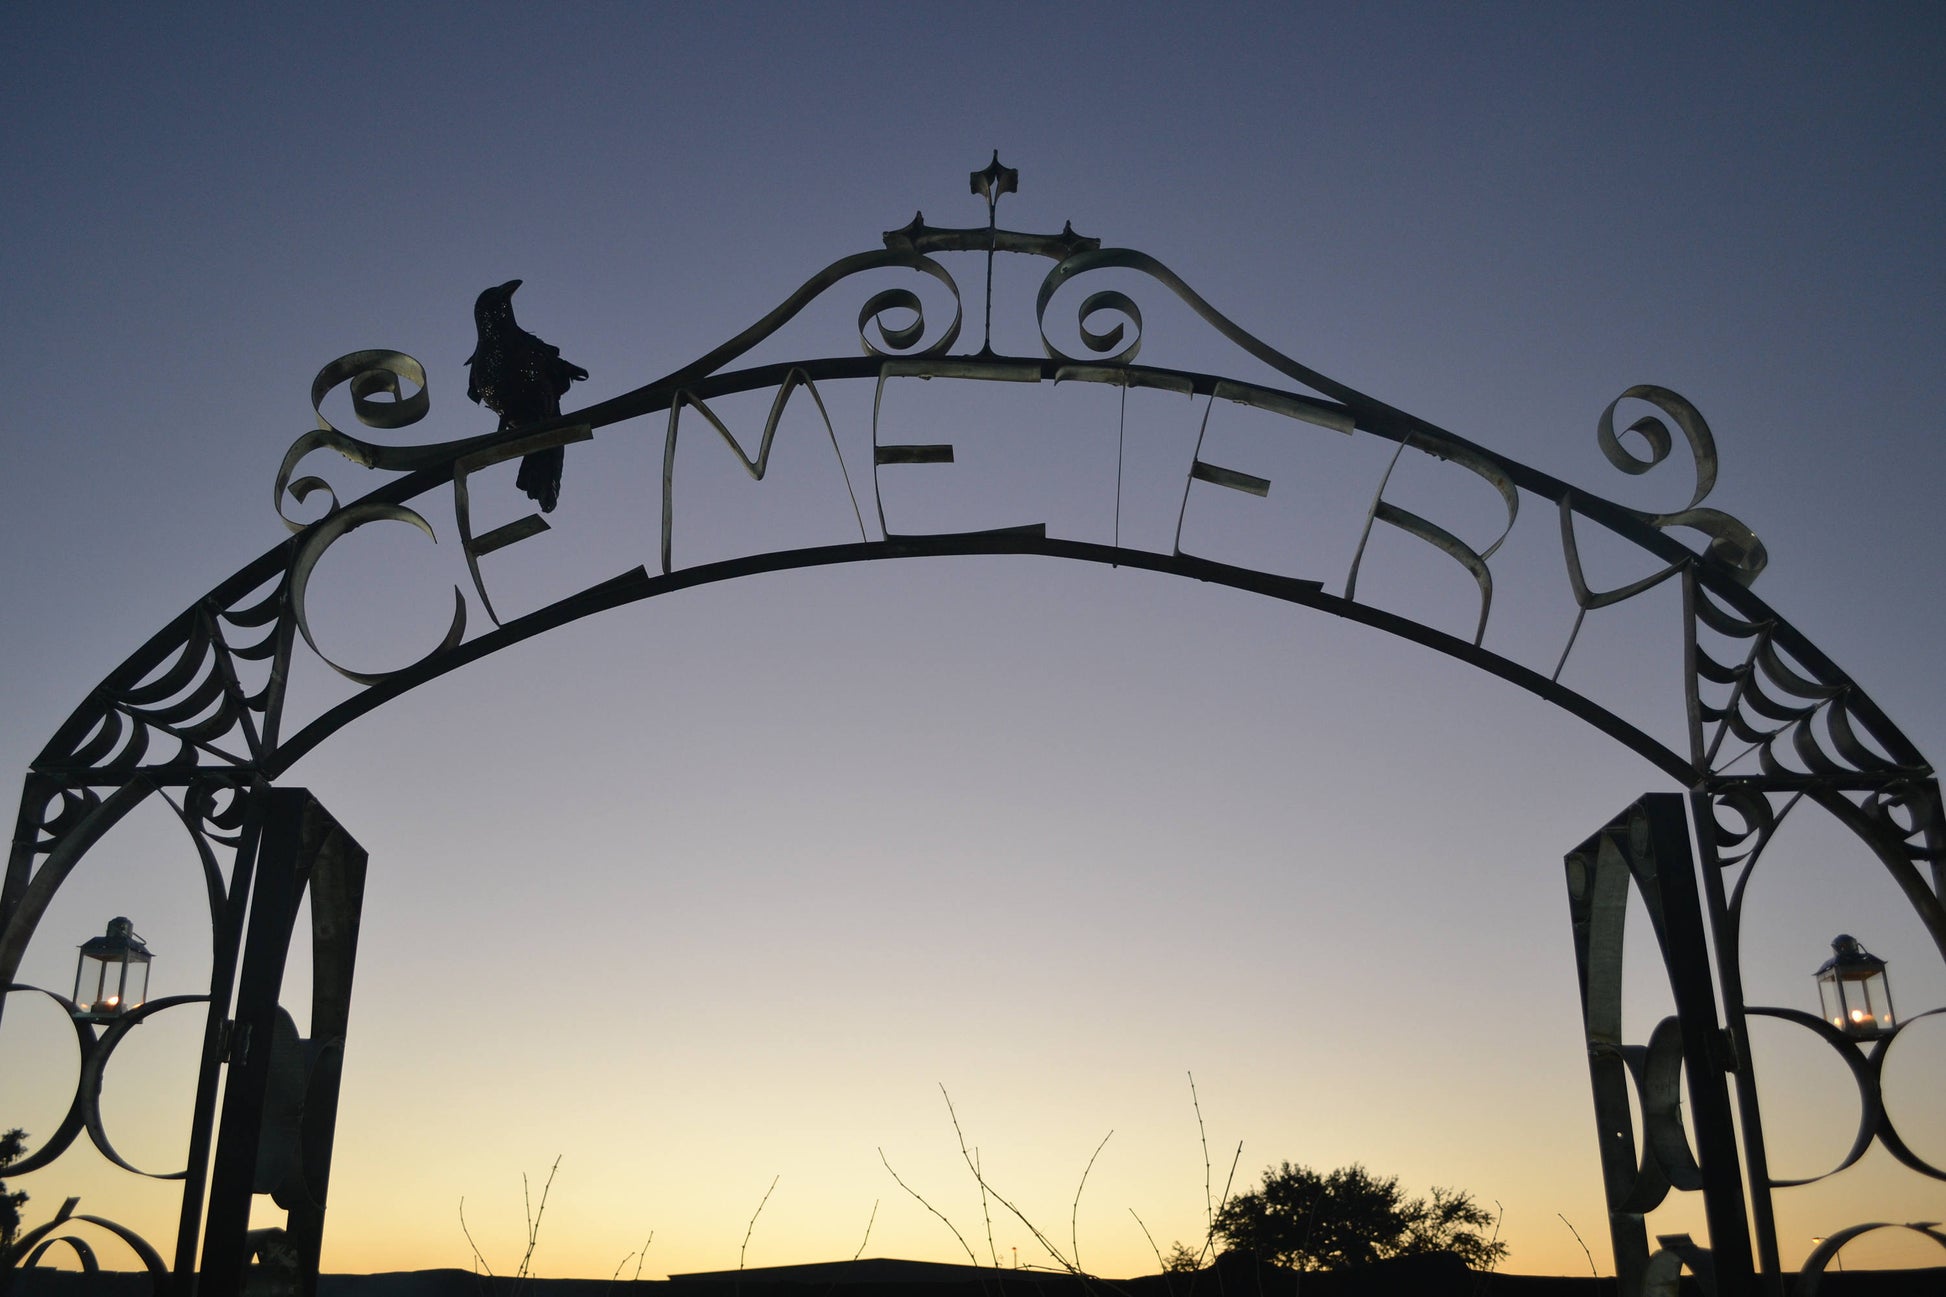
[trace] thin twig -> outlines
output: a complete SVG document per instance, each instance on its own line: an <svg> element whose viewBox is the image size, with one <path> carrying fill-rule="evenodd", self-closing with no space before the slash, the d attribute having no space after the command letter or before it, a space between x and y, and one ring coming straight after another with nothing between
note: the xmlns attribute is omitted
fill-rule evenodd
<svg viewBox="0 0 1946 1297"><path fill-rule="evenodd" d="M467 1246L473 1249L473 1264L486 1271L486 1278L491 1279L495 1277L491 1267L487 1265L485 1256L481 1256L481 1245L473 1241L473 1231L467 1228L467 1201L462 1195L459 1204L459 1232L467 1237Z"/></svg>
<svg viewBox="0 0 1946 1297"><path fill-rule="evenodd" d="M1235 1172L1239 1163L1244 1142L1240 1141L1233 1157L1232 1165L1227 1176L1224 1194L1218 1208L1219 1214L1227 1204L1233 1184Z"/></svg>
<svg viewBox="0 0 1946 1297"><path fill-rule="evenodd" d="M870 1233L873 1225L879 1200L875 1200L864 1236L858 1249L854 1254L853 1261L857 1261L862 1255L869 1240Z"/></svg>
<svg viewBox="0 0 1946 1297"><path fill-rule="evenodd" d="M1585 1242L1572 1224L1562 1213L1557 1211L1557 1215L1570 1230L1577 1242L1581 1246L1590 1265L1592 1275L1599 1278L1599 1273Z"/></svg>
<svg viewBox="0 0 1946 1297"><path fill-rule="evenodd" d="M1494 1200L1496 1208L1494 1231L1488 1244L1489 1266L1479 1277L1475 1285L1475 1293L1484 1292L1493 1272L1497 1267L1499 1256L1495 1250L1504 1214L1504 1208L1499 1200Z"/></svg>
<svg viewBox="0 0 1946 1297"><path fill-rule="evenodd" d="M1087 1277L1070 1261L1058 1249L1019 1208L997 1191L988 1186L988 1193L1027 1227L1048 1254L1066 1272L1077 1277Z"/></svg>
<svg viewBox="0 0 1946 1297"><path fill-rule="evenodd" d="M537 1246L538 1235L552 1183L562 1159L561 1155L557 1155L545 1184L538 1211L532 1209L530 1197L528 1213L529 1223L527 1247L515 1280L515 1290L519 1290L525 1280L531 1277L531 1260ZM523 1173L523 1198L528 1198L528 1177Z"/></svg>
<svg viewBox="0 0 1946 1297"><path fill-rule="evenodd" d="M754 1231L754 1226L758 1218L781 1177L779 1173L773 1180L749 1221L743 1241L739 1251L739 1271L743 1271L747 1245Z"/></svg>
<svg viewBox="0 0 1946 1297"><path fill-rule="evenodd" d="M923 1196L906 1184L890 1164L881 1146L878 1150L882 1162L897 1184L930 1212L942 1221L952 1233L968 1256L970 1262L977 1270L978 1266L977 1256L951 1221L930 1204Z"/></svg>
<svg viewBox="0 0 1946 1297"><path fill-rule="evenodd" d="M993 1238L987 1186L982 1176L977 1150L969 1154L963 1132L944 1084L940 1082L940 1088L948 1108L949 1114L963 1158L973 1173L981 1195L981 1203L991 1261L995 1270L999 1269L997 1253Z"/></svg>
<svg viewBox="0 0 1946 1297"><path fill-rule="evenodd" d="M1206 1238L1206 1252L1209 1240L1214 1236L1214 1213L1211 1194L1211 1168L1206 1129L1192 1072L1188 1072L1188 1076L1192 1097L1192 1103L1199 1131L1205 1168L1205 1200L1207 1225Z"/></svg>
<svg viewBox="0 0 1946 1297"><path fill-rule="evenodd" d="M1165 1261L1151 1233L1134 1208L1130 1207L1130 1213L1134 1217L1149 1243L1158 1263L1158 1274L1167 1274Z"/></svg>
<svg viewBox="0 0 1946 1297"><path fill-rule="evenodd" d="M980 1154L976 1147L973 1157L976 1179L980 1188L983 1218L989 1249L990 1258L995 1269L999 1269L997 1251L993 1237L989 1201L983 1178L979 1173L980 1167Z"/></svg>
<svg viewBox="0 0 1946 1297"><path fill-rule="evenodd" d="M637 1256L637 1264L631 1282L639 1281L641 1270L648 1250L653 1240L654 1232L652 1228Z"/></svg>
<svg viewBox="0 0 1946 1297"><path fill-rule="evenodd" d="M1078 1205L1088 1176L1096 1160L1113 1133L1112 1128L1098 1146L1086 1165L1071 1206L1071 1249L1076 1270L1081 1270L1078 1243Z"/></svg>
<svg viewBox="0 0 1946 1297"><path fill-rule="evenodd" d="M960 1143L963 1158L979 1184L984 1198L989 1193L1025 1225L1048 1253L1067 1273L1079 1275L1078 1271L1022 1212L985 1181L979 1166L967 1151L964 1139L950 1095L942 1084L940 1088Z"/></svg>
<svg viewBox="0 0 1946 1297"><path fill-rule="evenodd" d="M1240 1140L1233 1158L1232 1165L1226 1177L1224 1193L1217 1213L1219 1217L1227 1206L1244 1143ZM1227 1290L1223 1272L1220 1268L1217 1270L1218 1292L1224 1294ZM1213 1253L1215 1232L1213 1224L1211 1233L1205 1242L1206 1253ZM1261 1267L1257 1267L1259 1289L1262 1285L1262 1274Z"/></svg>

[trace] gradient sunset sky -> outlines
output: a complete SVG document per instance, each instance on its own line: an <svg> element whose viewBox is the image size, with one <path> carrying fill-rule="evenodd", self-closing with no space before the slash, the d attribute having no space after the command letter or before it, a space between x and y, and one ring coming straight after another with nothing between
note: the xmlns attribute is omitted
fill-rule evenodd
<svg viewBox="0 0 1946 1297"><path fill-rule="evenodd" d="M1755 589L1864 687L1929 757L1946 750L1941 482L1946 479L1946 13L1937 6L1232 6L541 6L411 4L303 10L16 6L0 62L8 190L0 343L0 767L20 772L92 686L184 606L283 537L271 484L322 365L358 348L395 347L426 364L432 414L398 441L474 436L495 421L464 398L475 294L519 276L518 318L591 373L568 400L588 405L663 376L747 327L817 270L906 223L984 224L965 178L994 152L1021 174L1003 228L1079 232L1158 257L1231 319L1302 363L1529 465L1639 509L1681 507L1688 465L1623 479L1596 450L1599 412L1633 383L1674 388L1710 420L1723 466L1712 504L1754 527L1772 559ZM1239 1188L1280 1160L1367 1167L1497 1204L1515 1272L1581 1272L1570 1220L1611 1272L1560 858L1665 775L1562 711L1431 651L1302 608L1156 574L1023 557L896 562L753 577L607 612L468 667L363 718L292 770L372 853L323 1263L330 1272L469 1266L458 1204L497 1271L519 1260L521 1181L561 1159L535 1263L542 1275L605 1277L654 1230L644 1277L738 1265L811 1262L865 1255L964 1260L954 1236L888 1176L882 1157L989 1255L941 1085L992 1182L1066 1250L1077 1183L1104 1135L1071 1231L1084 1267L1113 1276L1154 1270L1149 1243L1201 1239L1206 1171L1187 1075L1194 1072L1218 1191L1240 1140ZM887 390L902 439L959 445L954 469L886 469L888 523L915 532L1047 521L1052 533L1108 540L1118 427L1126 429L1122 543L1164 549L1201 403L1086 386L935 382ZM1888 959L1902 1012L1946 1005L1946 968L1880 866L1809 812L1790 823L1752 886L1744 976L1753 1002L1816 1008L1811 974L1841 930ZM1278 440L1240 414L1210 434L1271 496L1192 499L1183 548L1340 585L1386 454L1333 433ZM104 840L43 922L22 978L65 991L77 943L127 913L157 952L154 995L204 989L209 946L192 850L157 802ZM663 420L655 416L570 450L555 530L490 561L504 615L656 560ZM312 600L324 650L364 670L403 666L438 640L463 573L446 508L436 546L403 526L361 530L320 569ZM795 406L764 484L700 449L682 464L677 563L856 537L821 431ZM1809 1176L1843 1156L1856 1109L1831 1051L1781 1027L1756 1039L1776 1173ZM161 1014L117 1057L103 1105L118 1149L155 1170L181 1163L198 1017ZM1946 1192L1873 1152L1858 1168L1778 1199L1785 1260L1846 1223L1941 1218ZM0 1125L51 1132L72 1093L71 1034L47 1006L10 1003L0 1031ZM1570 681L1621 709L1678 703L1680 651L1647 612L1623 610L1578 648ZM1552 517L1535 508L1509 542L1503 650L1553 651L1570 620ZM84 1145L62 1169L21 1178L35 1222L67 1195L169 1244L172 1191L118 1173ZM1373 553L1360 596L1469 634L1472 585L1449 560L1403 541ZM1902 1036L1888 1064L1888 1104L1915 1149L1946 1165L1946 1015ZM1260 377L1209 331L1159 300L1147 318L1143 362ZM856 299L796 322L766 358L857 354ZM1034 266L999 267L995 348L1032 355ZM1846 1263L1938 1264L1917 1237L1872 1236ZM1666 1011L1636 931L1631 1039ZM868 436L870 388L830 397L847 455ZM1493 505L1427 481L1400 485L1476 528ZM1001 1262L1049 1263L1024 1225L994 1216ZM509 470L476 489L497 522L524 513ZM349 691L313 660L293 687L314 708ZM345 500L388 478L314 456ZM977 346L982 266L959 273ZM1651 1231L1699 1230L1700 1211L1672 1206ZM763 402L731 407L753 440Z"/></svg>

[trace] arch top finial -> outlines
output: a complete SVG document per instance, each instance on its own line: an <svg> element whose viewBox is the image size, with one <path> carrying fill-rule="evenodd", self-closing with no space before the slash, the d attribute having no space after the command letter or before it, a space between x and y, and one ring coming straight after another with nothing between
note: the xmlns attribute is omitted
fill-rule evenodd
<svg viewBox="0 0 1946 1297"><path fill-rule="evenodd" d="M989 208L989 225L993 224L998 201L1002 195L1018 191L1018 170L1001 165L996 148L987 167L970 173L970 185L971 193L985 198Z"/></svg>

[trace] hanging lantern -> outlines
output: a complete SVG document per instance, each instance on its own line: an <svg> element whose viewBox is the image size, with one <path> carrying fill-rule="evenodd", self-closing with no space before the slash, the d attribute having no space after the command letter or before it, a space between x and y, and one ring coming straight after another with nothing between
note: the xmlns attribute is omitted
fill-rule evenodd
<svg viewBox="0 0 1946 1297"><path fill-rule="evenodd" d="M112 918L104 936L91 938L80 946L73 999L79 1018L99 1022L112 1021L145 1002L151 953L126 917Z"/></svg>
<svg viewBox="0 0 1946 1297"><path fill-rule="evenodd" d="M1896 1025L1885 960L1869 954L1855 938L1842 934L1832 940L1833 956L1816 971L1824 1019L1849 1036L1858 1039L1873 1039L1890 1033Z"/></svg>

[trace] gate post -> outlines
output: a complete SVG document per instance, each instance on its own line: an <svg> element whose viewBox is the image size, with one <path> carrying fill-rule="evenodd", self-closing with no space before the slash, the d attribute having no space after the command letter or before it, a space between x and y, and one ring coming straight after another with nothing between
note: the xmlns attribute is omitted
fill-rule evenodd
<svg viewBox="0 0 1946 1297"><path fill-rule="evenodd" d="M1685 1263L1720 1297L1752 1297L1754 1281L1748 1223L1725 1072L1734 1069L1717 1016L1684 799L1680 794L1646 794L1564 859L1614 1259L1623 1297L1676 1292L1676 1278ZM1621 1038L1622 936L1631 888L1641 896L1658 943L1677 1011L1653 1028L1646 1045L1625 1045ZM1708 1253L1695 1249L1686 1236L1661 1236L1654 1256L1648 1250L1644 1219L1673 1189L1702 1192L1709 1235ZM1638 1094L1645 1146L1638 1155L1627 1097L1631 1083ZM1692 1158L1681 1109L1686 1074L1697 1150Z"/></svg>
<svg viewBox="0 0 1946 1297"><path fill-rule="evenodd" d="M238 1297L253 1255L301 1297L314 1295L367 855L305 788L266 788L257 836L243 848L255 855L254 891L234 1017L228 1025L228 1076L211 1174L198 1297ZM295 922L308 889L311 904L313 984L309 1039L299 1039L291 1017L278 1003ZM250 1231L252 1199L265 1192L289 1214L283 1231Z"/></svg>

